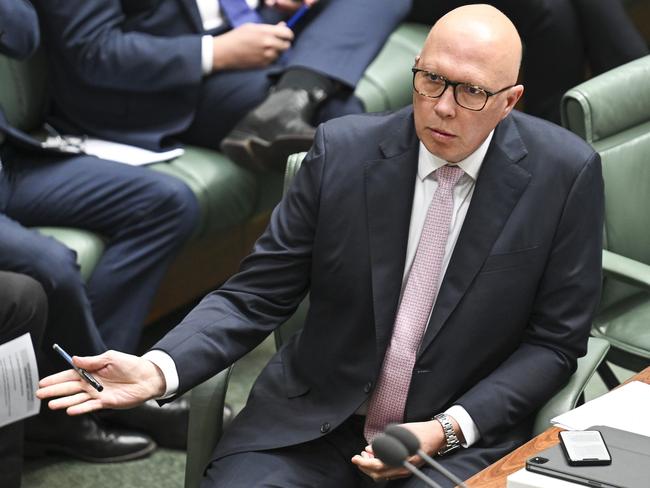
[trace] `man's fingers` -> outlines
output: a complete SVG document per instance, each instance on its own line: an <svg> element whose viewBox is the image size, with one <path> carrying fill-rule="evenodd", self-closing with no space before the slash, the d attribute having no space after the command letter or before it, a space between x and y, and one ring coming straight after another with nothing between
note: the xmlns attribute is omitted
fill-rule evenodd
<svg viewBox="0 0 650 488"><path fill-rule="evenodd" d="M61 383L53 384L50 386L42 387L36 391L36 396L40 399L67 396L86 391L83 382L75 372L76 377L68 381Z"/></svg>
<svg viewBox="0 0 650 488"><path fill-rule="evenodd" d="M57 410L70 407L76 405L80 404L93 398L89 393L85 392L81 392L70 396L67 396L53 400L48 403L49 408L53 410Z"/></svg>
<svg viewBox="0 0 650 488"><path fill-rule="evenodd" d="M66 409L66 413L71 416L84 414L104 408L104 407L100 399L92 399L80 404L72 406Z"/></svg>
<svg viewBox="0 0 650 488"><path fill-rule="evenodd" d="M39 385L41 388L53 385L67 381L71 381L76 379L79 380L80 378L77 372L73 369L69 369L46 377L39 381Z"/></svg>
<svg viewBox="0 0 650 488"><path fill-rule="evenodd" d="M105 354L97 356L87 356L89 357L75 356L73 358L73 362L77 367L85 369L91 371L95 371L100 369L107 365L109 361Z"/></svg>

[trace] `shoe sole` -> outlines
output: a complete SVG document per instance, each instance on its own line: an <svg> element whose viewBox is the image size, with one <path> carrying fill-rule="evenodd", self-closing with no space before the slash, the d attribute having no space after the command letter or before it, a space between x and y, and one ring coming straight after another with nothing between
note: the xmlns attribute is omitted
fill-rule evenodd
<svg viewBox="0 0 650 488"><path fill-rule="evenodd" d="M233 161L252 170L259 171L269 170L283 171L288 157L291 154L308 150L313 142L313 136L309 135L302 136L298 135L281 136L270 142L250 134L237 131L233 131L221 144L221 151Z"/></svg>
<svg viewBox="0 0 650 488"><path fill-rule="evenodd" d="M70 449L54 444L33 442L25 443L24 450L24 456L29 458L42 457L49 454L55 454L64 455L82 460L87 462L96 463L114 463L134 460L146 457L156 449L157 445L154 443L139 451L117 456L99 458L82 454L72 449Z"/></svg>

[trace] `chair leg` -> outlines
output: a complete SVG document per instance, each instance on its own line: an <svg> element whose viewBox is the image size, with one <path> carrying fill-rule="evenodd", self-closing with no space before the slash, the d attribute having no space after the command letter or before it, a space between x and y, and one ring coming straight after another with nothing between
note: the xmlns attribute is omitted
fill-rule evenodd
<svg viewBox="0 0 650 488"><path fill-rule="evenodd" d="M604 361L598 366L597 371L599 375L605 384L608 390L612 390L620 384L620 382L608 364Z"/></svg>

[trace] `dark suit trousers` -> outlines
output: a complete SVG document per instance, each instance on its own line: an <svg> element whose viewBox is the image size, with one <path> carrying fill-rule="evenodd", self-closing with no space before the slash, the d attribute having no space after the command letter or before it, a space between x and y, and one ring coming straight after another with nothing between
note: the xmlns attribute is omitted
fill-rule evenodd
<svg viewBox="0 0 650 488"><path fill-rule="evenodd" d="M246 452L230 455L213 462L209 466L200 488L315 488L425 488L425 484L415 477L411 477L378 484L360 471L351 461L352 456L361 453L367 444L363 436L363 417L355 415L329 434L316 440L289 447L257 452ZM528 426L523 427L508 440L492 447L475 447L459 450L451 455L436 459L461 479L466 479L494 462L523 443L529 434ZM453 483L428 466L422 466L422 471L443 487L454 487Z"/></svg>
<svg viewBox="0 0 650 488"><path fill-rule="evenodd" d="M0 345L26 333L30 333L34 346L37 347L46 322L47 314L47 300L42 288L35 280L23 275L0 271ZM4 488L16 488L20 486L22 466L23 436L23 422L19 421L0 428L0 485Z"/></svg>
<svg viewBox="0 0 650 488"><path fill-rule="evenodd" d="M303 67L322 74L340 82L344 88L338 94L325 102L316 118L317 123L339 116L364 111L363 104L351 93L369 65L381 49L389 35L406 16L410 7L410 1L378 0L321 0L295 27L296 38L291 49L270 67L262 69L236 70L216 73L206 78L202 84L199 103L193 123L181 138L184 142L215 148L241 118L263 101L277 78L284 70L294 67ZM279 19L275 13L262 9L268 23L276 23Z"/></svg>
<svg viewBox="0 0 650 488"><path fill-rule="evenodd" d="M36 157L32 155L15 155L12 161L12 170L0 172L0 268L23 273L34 277L45 289L49 301L50 317L43 343L44 374L63 369L65 365L51 350L51 344L56 341L71 353L80 355L101 353L106 347L131 352L135 350L150 303L172 257L194 229L198 218L198 204L190 189L179 180L147 168L129 166L88 156L72 157ZM106 247L87 283L83 282L76 260L76 254L61 243L28 228L35 226L65 226L86 229L100 234L106 239Z"/></svg>

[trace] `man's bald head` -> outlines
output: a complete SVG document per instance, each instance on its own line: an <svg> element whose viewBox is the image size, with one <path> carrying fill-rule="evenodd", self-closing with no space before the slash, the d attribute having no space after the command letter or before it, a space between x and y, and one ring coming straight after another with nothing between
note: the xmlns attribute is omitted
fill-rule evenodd
<svg viewBox="0 0 650 488"><path fill-rule="evenodd" d="M417 72L414 76L414 119L416 131L420 139L430 152L449 162L459 162L474 152L483 142L500 121L508 115L523 93L523 86L516 85L522 53L522 45L518 32L510 20L496 8L481 3L457 8L439 19L430 31L420 55L416 59ZM455 87L459 87L464 97L470 92L479 105L484 101L483 108L467 109L456 101ZM437 91L437 95L432 96L431 91Z"/></svg>
<svg viewBox="0 0 650 488"><path fill-rule="evenodd" d="M449 49L462 55L470 61L474 61L482 65L492 67L495 73L501 80L509 80L509 84L516 83L522 58L522 42L517 30L513 23L499 10L489 5L483 4L473 4L460 7L451 11L439 19L432 28L426 40L420 57L425 58L429 50Z"/></svg>

